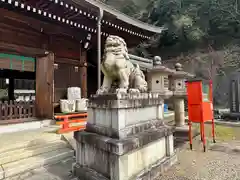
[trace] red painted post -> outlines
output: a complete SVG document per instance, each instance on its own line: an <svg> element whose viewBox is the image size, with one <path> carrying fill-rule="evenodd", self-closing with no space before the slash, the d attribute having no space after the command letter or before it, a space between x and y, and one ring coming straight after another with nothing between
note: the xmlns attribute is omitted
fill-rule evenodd
<svg viewBox="0 0 240 180"><path fill-rule="evenodd" d="M201 129L202 133L202 139L204 152L206 152L206 145L205 132L204 124L203 120L200 124L200 125L202 128L201 127L202 131Z"/></svg>
<svg viewBox="0 0 240 180"><path fill-rule="evenodd" d="M69 128L69 124L68 120L70 118L67 116L64 117L63 128L61 129L68 129Z"/></svg>
<svg viewBox="0 0 240 180"><path fill-rule="evenodd" d="M189 136L190 148L192 151L192 122L190 120L188 124L189 124Z"/></svg>

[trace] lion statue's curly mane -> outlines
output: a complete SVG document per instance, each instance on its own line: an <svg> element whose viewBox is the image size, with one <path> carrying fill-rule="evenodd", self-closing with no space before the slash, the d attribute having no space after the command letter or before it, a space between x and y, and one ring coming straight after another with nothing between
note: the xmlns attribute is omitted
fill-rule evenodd
<svg viewBox="0 0 240 180"><path fill-rule="evenodd" d="M143 92L147 91L147 82L145 81L145 77L143 73L140 69L138 65L134 66L131 62L129 57L128 54L127 46L125 42L121 37L110 35L106 40L102 64L101 65L101 69L104 75L104 78L103 83L100 89L98 89L97 94L103 94L113 92L111 91L122 92L127 93L128 89L129 91L133 90L136 92ZM113 85L115 85L114 89Z"/></svg>

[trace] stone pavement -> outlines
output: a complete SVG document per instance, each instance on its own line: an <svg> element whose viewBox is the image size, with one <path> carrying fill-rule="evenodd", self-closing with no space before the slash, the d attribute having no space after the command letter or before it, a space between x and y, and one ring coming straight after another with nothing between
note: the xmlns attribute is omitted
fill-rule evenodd
<svg viewBox="0 0 240 180"><path fill-rule="evenodd" d="M72 166L73 161L74 163L74 159L67 159L63 161L62 161L57 164L52 165L47 167L41 168L27 172L16 177L10 178L5 180L76 180L76 178L71 177L71 173L70 173Z"/></svg>
<svg viewBox="0 0 240 180"><path fill-rule="evenodd" d="M192 151L189 150L188 144L184 145L183 149L178 152L178 163L160 177L158 180L240 180L240 141L232 141L228 143L219 142L218 144L210 145L208 150L205 154L203 151L199 141L196 141L194 147L195 149Z"/></svg>

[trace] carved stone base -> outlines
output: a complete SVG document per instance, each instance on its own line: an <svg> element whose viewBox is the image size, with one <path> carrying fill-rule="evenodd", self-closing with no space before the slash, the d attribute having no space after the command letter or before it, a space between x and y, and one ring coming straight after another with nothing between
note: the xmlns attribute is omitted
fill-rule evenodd
<svg viewBox="0 0 240 180"><path fill-rule="evenodd" d="M75 174L82 180L100 179L117 180L134 180L138 178L143 179L153 179L158 176L161 171L158 170L165 167L164 163L168 162L175 157L173 137L173 129L163 124L163 99L161 95L157 94L149 94L145 93L132 96L131 94L120 95L112 94L92 97L89 101L88 114L88 123L85 132L77 132L73 135L77 142L76 159L76 165L74 169Z"/></svg>
<svg viewBox="0 0 240 180"><path fill-rule="evenodd" d="M93 133L83 132L79 132L75 133L75 138L77 142L77 147L76 158L77 162L74 171L75 175L82 180L89 180L94 179L103 180L134 180L138 178L147 180L154 179L170 166L176 162L175 152L173 148L173 137L172 132L168 127L163 127L158 129L152 129L131 137L124 139L115 139Z"/></svg>
<svg viewBox="0 0 240 180"><path fill-rule="evenodd" d="M88 118L87 131L96 133L114 138L124 138L143 131L154 127L156 128L163 125L162 118L163 120L163 109L164 101L162 97L158 94L153 94L143 93L145 94L131 95L133 94L121 95L111 94L107 95L97 96L90 98L89 102L88 113Z"/></svg>
<svg viewBox="0 0 240 180"><path fill-rule="evenodd" d="M173 165L177 162L177 156L175 152L172 156L164 158L161 160L152 165L151 167L140 173L135 177L132 178L132 180L137 180L135 179L142 180L152 180L160 176L160 175L166 171ZM111 179L107 178L101 174L96 171L85 166L80 166L79 164L75 164L74 166L75 172L74 172L77 177L82 180L109 180Z"/></svg>

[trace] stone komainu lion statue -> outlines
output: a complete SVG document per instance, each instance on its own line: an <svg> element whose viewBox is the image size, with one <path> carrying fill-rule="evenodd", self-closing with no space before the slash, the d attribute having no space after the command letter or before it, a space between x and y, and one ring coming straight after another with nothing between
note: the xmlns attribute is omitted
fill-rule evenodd
<svg viewBox="0 0 240 180"><path fill-rule="evenodd" d="M97 94L101 94L110 93L113 88L117 93L127 93L127 91L132 92L146 92L147 90L147 82L145 81L145 77L143 73L140 69L138 65L134 66L131 62L128 53L127 47L125 41L121 38L117 36L112 36L112 35L107 38L107 39L105 43L105 47L103 59L101 66L101 69L104 75L104 78L103 83L101 87L97 92ZM114 84L115 82L115 86L116 87L112 88Z"/></svg>

